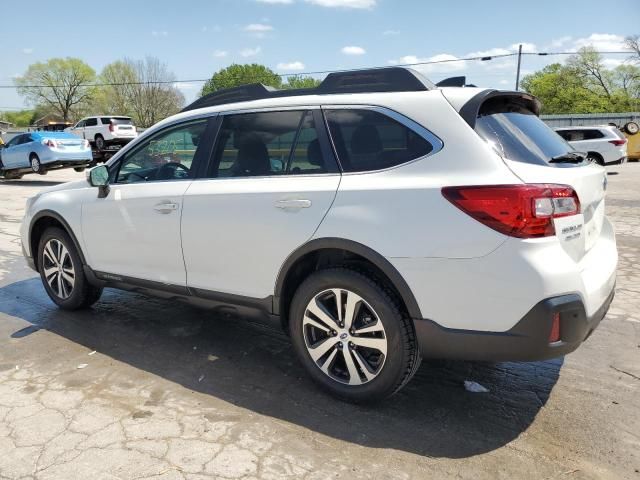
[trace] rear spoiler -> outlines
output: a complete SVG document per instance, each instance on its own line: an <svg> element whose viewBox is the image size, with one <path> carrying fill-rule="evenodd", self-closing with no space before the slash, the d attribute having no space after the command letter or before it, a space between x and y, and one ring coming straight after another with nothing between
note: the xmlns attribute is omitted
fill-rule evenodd
<svg viewBox="0 0 640 480"><path fill-rule="evenodd" d="M482 107L487 101L502 98L506 101L510 101L522 104L537 116L539 116L541 107L541 102L535 97L527 93L514 91L484 90L473 97L469 100L460 108L459 113L466 122L474 129L476 121Z"/></svg>

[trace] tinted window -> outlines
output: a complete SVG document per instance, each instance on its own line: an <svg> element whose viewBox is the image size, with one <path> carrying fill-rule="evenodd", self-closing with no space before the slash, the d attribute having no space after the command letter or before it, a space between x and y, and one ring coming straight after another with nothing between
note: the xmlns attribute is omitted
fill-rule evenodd
<svg viewBox="0 0 640 480"><path fill-rule="evenodd" d="M84 127L85 123L84 119L83 121L78 122L74 128L80 128Z"/></svg>
<svg viewBox="0 0 640 480"><path fill-rule="evenodd" d="M32 136L28 134L24 134L26 135L22 135L22 137L20 141L20 144L24 144L32 142L33 140Z"/></svg>
<svg viewBox="0 0 640 480"><path fill-rule="evenodd" d="M163 131L155 135L150 139L144 142L131 153L126 155L121 164L117 176L117 183L134 183L148 181L158 181L187 179L192 177L192 165L200 139L205 131L207 121L203 120Z"/></svg>
<svg viewBox="0 0 640 480"><path fill-rule="evenodd" d="M485 140L502 156L508 159L528 163L546 165L551 158L573 151L572 147L560 136L544 123L534 114L523 106L516 104L505 104L501 102L494 107L489 101L481 110L476 122L475 131Z"/></svg>
<svg viewBox="0 0 640 480"><path fill-rule="evenodd" d="M376 170L392 167L421 157L432 151L433 147L429 142L407 127L393 119L381 113L370 110L347 109L343 110L326 110L326 116L332 138L343 170L347 172L354 172Z"/></svg>
<svg viewBox="0 0 640 480"><path fill-rule="evenodd" d="M295 111L285 111L281 112L262 112L224 116L216 145L213 164L214 170L209 176L213 177L242 177L310 173L321 173L326 171L320 150L314 123L311 112Z"/></svg>
<svg viewBox="0 0 640 480"><path fill-rule="evenodd" d="M89 127L92 126L96 126L97 124L97 119L95 118L91 118L86 120L85 121L85 126Z"/></svg>
<svg viewBox="0 0 640 480"><path fill-rule="evenodd" d="M111 118L107 117L103 117L102 119L101 117L101 123L104 125L110 125L111 123Z"/></svg>
<svg viewBox="0 0 640 480"><path fill-rule="evenodd" d="M112 124L117 125L133 125L133 123L131 119L127 117L113 117L110 119Z"/></svg>
<svg viewBox="0 0 640 480"><path fill-rule="evenodd" d="M25 135L17 135L9 141L6 145L8 147L16 146L16 145L20 144L21 140L21 138Z"/></svg>
<svg viewBox="0 0 640 480"><path fill-rule="evenodd" d="M578 129L576 130L563 130L557 132L561 137L567 141L578 141L598 139L603 138L604 134L600 130L592 129Z"/></svg>

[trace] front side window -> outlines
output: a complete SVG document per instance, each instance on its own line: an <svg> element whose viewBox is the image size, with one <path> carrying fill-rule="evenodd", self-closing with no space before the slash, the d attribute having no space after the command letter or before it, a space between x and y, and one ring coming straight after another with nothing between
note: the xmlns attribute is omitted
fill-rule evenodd
<svg viewBox="0 0 640 480"><path fill-rule="evenodd" d="M331 136L343 170L347 172L357 172L379 170L399 165L426 155L434 149L431 143L406 126L384 114L373 110L361 109L328 109L325 113Z"/></svg>
<svg viewBox="0 0 640 480"><path fill-rule="evenodd" d="M21 142L21 140L24 135L18 135L13 138L6 144L6 148L15 146L20 144Z"/></svg>
<svg viewBox="0 0 640 480"><path fill-rule="evenodd" d="M95 118L90 118L85 121L85 126L89 127L93 126L97 126L97 119Z"/></svg>
<svg viewBox="0 0 640 480"><path fill-rule="evenodd" d="M278 112L264 112L228 115L224 116L217 141L212 164L213 170L208 176L215 178L266 176L323 173L327 171L320 148L313 116L311 111L282 111Z"/></svg>
<svg viewBox="0 0 640 480"><path fill-rule="evenodd" d="M197 151L200 139L203 135L207 124L207 120L201 120L160 132L144 142L130 153L125 156L120 165L116 178L116 183L134 183L152 181L160 181L190 179L193 175L192 164Z"/></svg>

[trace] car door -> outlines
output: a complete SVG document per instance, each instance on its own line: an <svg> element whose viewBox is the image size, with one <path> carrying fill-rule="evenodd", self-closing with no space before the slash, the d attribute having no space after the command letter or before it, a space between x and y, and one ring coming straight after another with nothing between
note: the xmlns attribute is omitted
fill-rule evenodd
<svg viewBox="0 0 640 480"><path fill-rule="evenodd" d="M98 132L99 128L97 118L89 118L85 120L84 125L83 132L84 138L92 142L95 140L95 136Z"/></svg>
<svg viewBox="0 0 640 480"><path fill-rule="evenodd" d="M334 157L330 150L321 113L319 108L230 114L221 116L221 124L206 179L194 181L185 194L182 216L182 232L184 256L189 289L201 295L224 293L262 299L272 295L279 270L289 255L312 237L334 200L341 177Z"/></svg>
<svg viewBox="0 0 640 480"><path fill-rule="evenodd" d="M18 155L20 143L25 134L21 134L16 136L10 140L0 152L2 163L5 169L11 169L18 168L18 161L19 155Z"/></svg>
<svg viewBox="0 0 640 480"><path fill-rule="evenodd" d="M84 126L85 120L81 120L70 130L70 134L71 133L82 138L86 138L84 136Z"/></svg>
<svg viewBox="0 0 640 480"><path fill-rule="evenodd" d="M186 279L180 234L180 221L183 205L183 195L191 183L201 155L208 155L207 118L182 123L165 128L145 139L110 166L110 188L106 198L94 198L82 206L82 231L89 265L101 275L111 279L145 280L185 288Z"/></svg>

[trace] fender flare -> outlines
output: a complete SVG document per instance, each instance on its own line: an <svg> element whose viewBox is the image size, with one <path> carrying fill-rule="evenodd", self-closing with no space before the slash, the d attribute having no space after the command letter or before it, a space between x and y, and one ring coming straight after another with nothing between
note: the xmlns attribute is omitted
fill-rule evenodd
<svg viewBox="0 0 640 480"><path fill-rule="evenodd" d="M31 249L31 255L37 267L37 252L33 252L32 245L33 228L38 221L39 220L45 217L53 218L61 224L71 239L84 267L87 263L82 250L75 234L73 230L65 219L58 213L52 210L45 209L40 211L34 215L29 226L29 245Z"/></svg>
<svg viewBox="0 0 640 480"><path fill-rule="evenodd" d="M278 274L275 289L274 308L279 308L279 300L282 293L287 276L293 265L304 256L315 251L326 249L340 249L361 256L370 262L386 275L400 295L411 318L416 319L423 318L416 300L410 288L400 273L384 256L367 246L357 242L341 238L329 237L311 240L298 248L286 259Z"/></svg>

